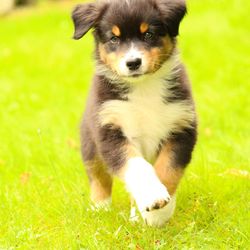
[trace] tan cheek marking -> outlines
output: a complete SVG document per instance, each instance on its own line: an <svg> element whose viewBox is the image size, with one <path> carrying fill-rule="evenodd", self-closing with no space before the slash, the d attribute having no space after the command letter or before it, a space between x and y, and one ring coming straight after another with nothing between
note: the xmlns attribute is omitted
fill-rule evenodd
<svg viewBox="0 0 250 250"><path fill-rule="evenodd" d="M98 46L100 58L104 63L106 63L107 57L107 53L105 49L103 44L99 44L99 48Z"/></svg>
<svg viewBox="0 0 250 250"><path fill-rule="evenodd" d="M158 48L154 48L150 51L150 55L152 59L151 64L151 70L154 71L160 68L160 59L159 61L161 54L161 50Z"/></svg>
<svg viewBox="0 0 250 250"><path fill-rule="evenodd" d="M119 58L120 58L118 54L114 53L111 53L107 55L107 59L106 63L113 71L118 72L119 72Z"/></svg>
<svg viewBox="0 0 250 250"><path fill-rule="evenodd" d="M162 40L163 40L163 46L162 50L163 60L166 60L171 53L172 51L174 46L172 41L171 40L169 36L165 36Z"/></svg>
<svg viewBox="0 0 250 250"><path fill-rule="evenodd" d="M118 26L116 26L116 25L112 27L112 32L115 36L119 37L121 34L121 32Z"/></svg>
<svg viewBox="0 0 250 250"><path fill-rule="evenodd" d="M166 61L170 55L174 47L174 46L171 40L167 35L166 37L162 38L163 46L160 48L152 48L149 52L145 52L146 57L146 61L147 59L149 63L149 72L152 73L156 71L161 67L162 63Z"/></svg>
<svg viewBox="0 0 250 250"><path fill-rule="evenodd" d="M148 30L149 26L147 23L143 22L144 23L141 23L140 27L140 31L142 34L146 32Z"/></svg>
<svg viewBox="0 0 250 250"><path fill-rule="evenodd" d="M103 62L113 70L113 71L118 72L119 72L119 66L120 58L122 58L124 56L123 53L117 53L111 52L113 53L107 53L107 52L103 44L100 44L99 46L99 50L100 58L102 61Z"/></svg>
<svg viewBox="0 0 250 250"><path fill-rule="evenodd" d="M100 58L105 64L111 67L112 67L113 64L115 64L116 59L117 61L115 53L107 53L107 52L103 44L100 44L99 46L99 50Z"/></svg>
<svg viewBox="0 0 250 250"><path fill-rule="evenodd" d="M158 48L153 48L149 51L144 51L146 61L147 61L149 65L148 70L149 73L153 73L158 69L160 68L160 58L161 50Z"/></svg>
<svg viewBox="0 0 250 250"><path fill-rule="evenodd" d="M172 165L171 156L172 156L171 149L171 144L168 144L162 149L156 161L155 166L154 165L157 174L162 183L166 186L170 195L173 195L176 191L177 187L184 172L182 168L175 166Z"/></svg>

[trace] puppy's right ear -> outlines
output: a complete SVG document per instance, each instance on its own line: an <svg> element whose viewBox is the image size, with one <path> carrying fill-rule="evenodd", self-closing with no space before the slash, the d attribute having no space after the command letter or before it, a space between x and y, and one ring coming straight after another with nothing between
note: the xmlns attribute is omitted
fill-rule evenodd
<svg viewBox="0 0 250 250"><path fill-rule="evenodd" d="M72 17L75 29L73 37L75 39L79 39L81 38L95 25L99 18L101 14L101 8L95 3L88 3L86 4L80 4L76 6L72 13Z"/></svg>

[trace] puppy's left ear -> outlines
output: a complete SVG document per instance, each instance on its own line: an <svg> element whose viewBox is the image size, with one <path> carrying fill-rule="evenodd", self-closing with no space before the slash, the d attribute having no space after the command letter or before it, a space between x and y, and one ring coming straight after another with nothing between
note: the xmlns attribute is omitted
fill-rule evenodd
<svg viewBox="0 0 250 250"><path fill-rule="evenodd" d="M74 25L75 31L73 37L75 39L79 39L81 38L96 24L100 17L102 13L104 6L101 6L96 3L88 3L86 4L80 4L76 6L72 13L72 17Z"/></svg>
<svg viewBox="0 0 250 250"><path fill-rule="evenodd" d="M175 37L179 34L179 26L181 21L187 12L186 4L186 0L156 0L156 5L160 12L164 23L170 36Z"/></svg>

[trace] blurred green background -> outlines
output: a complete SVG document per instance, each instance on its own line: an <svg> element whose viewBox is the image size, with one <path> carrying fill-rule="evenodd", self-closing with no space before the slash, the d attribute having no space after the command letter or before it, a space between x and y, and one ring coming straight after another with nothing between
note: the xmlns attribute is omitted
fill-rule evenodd
<svg viewBox="0 0 250 250"><path fill-rule="evenodd" d="M88 182L80 158L78 129L94 67L92 56L93 40L90 33L80 41L72 40L73 27L70 17L75 1L39 1L34 5L20 6L0 17L0 249L204 249L249 249L250 191L250 151L250 104L249 35L250 19L249 14L250 4L248 0L188 0L189 13L181 25L181 33L179 40L183 60L187 66L193 85L193 90L199 117L199 139L193 159L179 188L176 213L165 229L155 229L149 228L141 223L134 225L128 222L129 210L129 199L122 184L117 180L114 189L112 211L95 213L89 209ZM2 7L5 0L0 0Z"/></svg>

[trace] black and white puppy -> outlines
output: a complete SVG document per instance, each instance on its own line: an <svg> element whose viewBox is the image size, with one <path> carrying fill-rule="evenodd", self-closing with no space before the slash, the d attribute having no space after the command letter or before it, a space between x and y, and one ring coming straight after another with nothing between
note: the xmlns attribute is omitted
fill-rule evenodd
<svg viewBox="0 0 250 250"><path fill-rule="evenodd" d="M186 4L184 0L104 0L96 2L79 5L74 9L72 16L75 28L74 39L80 39L92 28L94 28L96 69L81 128L82 155L86 167L90 182L92 200L98 207L111 201L112 179L116 175L124 181L142 216L148 225L163 226L173 214L175 206L175 193L186 166L190 162L193 149L196 142L196 115L188 79L184 66L180 61L176 45L176 39L178 35L179 25L186 12ZM135 210L134 206L131 211L133 218Z"/></svg>

